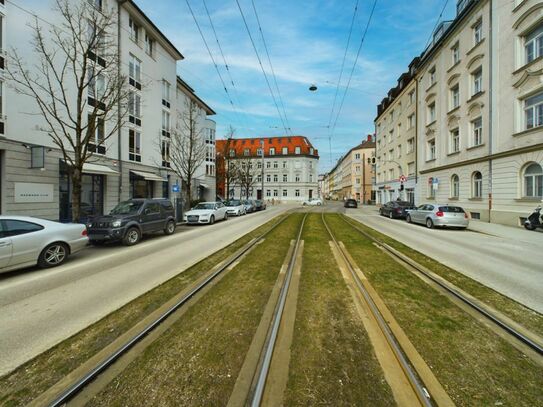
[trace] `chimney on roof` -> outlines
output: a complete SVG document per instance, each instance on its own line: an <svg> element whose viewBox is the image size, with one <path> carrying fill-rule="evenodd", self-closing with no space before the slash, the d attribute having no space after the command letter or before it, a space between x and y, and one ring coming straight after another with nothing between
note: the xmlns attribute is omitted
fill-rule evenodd
<svg viewBox="0 0 543 407"><path fill-rule="evenodd" d="M372 142L373 137L372 134L368 134L367 137L367 142Z"/></svg>

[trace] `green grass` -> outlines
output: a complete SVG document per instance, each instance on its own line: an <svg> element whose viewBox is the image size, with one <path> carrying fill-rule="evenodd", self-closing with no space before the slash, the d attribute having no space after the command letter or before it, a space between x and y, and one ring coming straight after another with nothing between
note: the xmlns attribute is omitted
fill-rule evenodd
<svg viewBox="0 0 543 407"><path fill-rule="evenodd" d="M531 309L464 275L456 271L397 241L392 238L349 218L348 221L357 224L357 226L372 236L401 252L432 271L436 273L479 300L487 304L538 335L543 336L543 315Z"/></svg>
<svg viewBox="0 0 543 407"><path fill-rule="evenodd" d="M272 290L292 239L296 236L302 217L300 213L291 216L268 236L266 240L252 251L231 271L151 345L97 396L88 404L97 406L177 405L199 406L225 405L228 400Z"/></svg>
<svg viewBox="0 0 543 407"><path fill-rule="evenodd" d="M212 255L152 290L134 300L92 325L26 363L8 375L0 378L0 406L23 406L39 395L116 339L175 295L183 290L218 263L234 253L253 238L259 236L277 222L276 218L239 239L234 243Z"/></svg>
<svg viewBox="0 0 543 407"><path fill-rule="evenodd" d="M331 251L327 234L319 214L309 214L306 222L303 237L305 243L294 335L292 344L289 377L285 399L287 405L299 406L312 405L358 405L389 406L395 404L391 391L385 380L362 322L356 314L351 296Z"/></svg>
<svg viewBox="0 0 543 407"><path fill-rule="evenodd" d="M455 305L448 299L427 285L377 248L353 228L348 226L340 215L327 215L326 219L339 240L343 242L354 259L373 285L419 352L434 372L436 376L456 404L466 406L492 406L496 405L527 406L543 405L542 368Z"/></svg>

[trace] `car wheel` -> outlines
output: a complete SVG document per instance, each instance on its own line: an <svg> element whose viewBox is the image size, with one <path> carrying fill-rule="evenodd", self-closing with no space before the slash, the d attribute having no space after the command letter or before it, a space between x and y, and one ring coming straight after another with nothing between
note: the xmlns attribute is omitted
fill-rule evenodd
<svg viewBox="0 0 543 407"><path fill-rule="evenodd" d="M389 212L389 219L393 219L393 213L391 212Z"/></svg>
<svg viewBox="0 0 543 407"><path fill-rule="evenodd" d="M412 223L412 220L410 215L408 214L406 217L407 224L408 223Z"/></svg>
<svg viewBox="0 0 543 407"><path fill-rule="evenodd" d="M44 248L40 255L38 259L38 265L43 268L48 268L58 266L62 264L67 259L69 252L68 246L64 243L60 242L56 242L51 244Z"/></svg>
<svg viewBox="0 0 543 407"><path fill-rule="evenodd" d="M379 214L380 216L384 216L384 214L382 210L383 209L379 209Z"/></svg>
<svg viewBox="0 0 543 407"><path fill-rule="evenodd" d="M432 229L434 226L434 224L431 218L427 218L426 223L427 228Z"/></svg>
<svg viewBox="0 0 543 407"><path fill-rule="evenodd" d="M215 220L214 216L212 214L209 220L209 223L210 225L214 224Z"/></svg>
<svg viewBox="0 0 543 407"><path fill-rule="evenodd" d="M536 229L535 226L534 227L531 223L529 224L525 223L524 226L526 229L532 231Z"/></svg>
<svg viewBox="0 0 543 407"><path fill-rule="evenodd" d="M138 228L134 227L130 227L127 231L123 239L123 244L127 246L131 246L136 244L140 241L141 237L141 233Z"/></svg>
<svg viewBox="0 0 543 407"><path fill-rule="evenodd" d="M228 213L226 212L225 211L224 220L227 220L228 218Z"/></svg>
<svg viewBox="0 0 543 407"><path fill-rule="evenodd" d="M174 221L173 220L169 220L171 221L168 221L164 230L164 234L166 235L170 235L174 233L176 228L176 225Z"/></svg>

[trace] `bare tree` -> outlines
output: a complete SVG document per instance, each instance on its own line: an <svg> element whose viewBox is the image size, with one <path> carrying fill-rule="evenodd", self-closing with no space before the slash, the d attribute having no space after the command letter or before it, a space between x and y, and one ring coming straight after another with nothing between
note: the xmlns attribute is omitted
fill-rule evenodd
<svg viewBox="0 0 543 407"><path fill-rule="evenodd" d="M224 181L226 190L225 193L225 198L228 199L229 197L229 193L231 188L239 183L239 169L235 158L231 156L230 151L233 146L233 142L236 130L230 125L226 135L226 142L224 145L224 150L221 152L224 160L224 167L221 172L220 177L222 178L220 182Z"/></svg>
<svg viewBox="0 0 543 407"><path fill-rule="evenodd" d="M31 47L37 58L35 63L29 65L14 48L10 50L7 78L14 90L33 99L39 111L27 114L38 115L45 121L41 129L60 150L67 165L72 185L72 220L77 223L80 219L82 168L97 152L105 152L105 143L122 125L127 112L129 94L126 77L121 74L116 36L117 14L114 9L98 11L86 1L55 0L55 10L61 17L58 24L45 29L37 16L30 26L32 33Z"/></svg>
<svg viewBox="0 0 543 407"><path fill-rule="evenodd" d="M179 114L176 126L169 139L163 139L161 143L161 150L164 162L167 157L171 169L181 178L185 185L188 201L189 205L192 198L192 183L196 172L203 162L205 158L206 150L206 144L202 133L204 129L198 122L199 109L197 104L191 100L185 101L185 108L183 112Z"/></svg>
<svg viewBox="0 0 543 407"><path fill-rule="evenodd" d="M259 172L256 165L258 161L252 157L249 156L245 157L245 156L237 159L237 175L238 181L240 188L240 200L244 194L246 199L248 199L252 187L256 184L257 178Z"/></svg>

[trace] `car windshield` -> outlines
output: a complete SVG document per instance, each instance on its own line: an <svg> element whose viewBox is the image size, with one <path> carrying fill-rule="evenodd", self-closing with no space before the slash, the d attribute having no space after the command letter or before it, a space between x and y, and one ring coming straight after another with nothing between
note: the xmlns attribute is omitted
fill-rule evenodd
<svg viewBox="0 0 543 407"><path fill-rule="evenodd" d="M443 212L454 213L464 213L464 212L463 208L459 207L451 206L442 206L444 207L439 207L439 211Z"/></svg>
<svg viewBox="0 0 543 407"><path fill-rule="evenodd" d="M241 205L241 201L239 200L230 200L229 202L228 200L227 206L237 206Z"/></svg>
<svg viewBox="0 0 543 407"><path fill-rule="evenodd" d="M133 214L137 213L143 204L143 201L123 201L116 205L114 209L109 213L112 215L124 215Z"/></svg>
<svg viewBox="0 0 543 407"><path fill-rule="evenodd" d="M192 209L199 210L205 210L214 209L214 204L212 203L199 203Z"/></svg>

